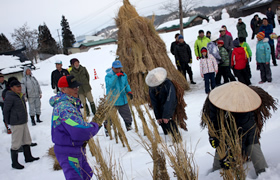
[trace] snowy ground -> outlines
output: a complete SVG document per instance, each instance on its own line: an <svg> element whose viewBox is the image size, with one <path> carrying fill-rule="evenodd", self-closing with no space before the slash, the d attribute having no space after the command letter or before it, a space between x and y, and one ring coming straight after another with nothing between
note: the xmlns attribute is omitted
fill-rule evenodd
<svg viewBox="0 0 280 180"><path fill-rule="evenodd" d="M19 162L26 167L22 170L18 170L12 169L11 164L10 153L11 135L6 134L3 124L0 127L0 131L2 138L2 144L0 147L0 175L2 180L18 179L43 180L47 179L58 180L64 179L63 171L52 171L53 160L47 154L47 150L53 145L51 139L51 117L52 109L48 102L50 97L54 95L50 85L50 77L51 73L55 68L54 62L58 59L62 60L65 68L69 65L69 60L75 57L79 59L81 64L87 67L92 79L90 83L93 88L92 92L96 102L103 95L105 91L103 87L104 84L105 70L111 67L111 63L115 60L116 45L109 45L107 46L102 46L100 50L89 50L89 52L76 54L68 56L60 55L55 56L36 65L39 69L33 72L34 76L39 80L43 92L42 103L42 117L43 123L33 126L28 122L29 127L33 142L37 142L38 146L32 148L32 152L35 157L39 156L41 160L31 163L24 163L23 155L19 153ZM186 110L188 117L187 123L189 132L181 132L188 149L195 150L195 160L199 168L199 179L203 180L214 179L222 179L218 171L209 173L212 166L213 158L208 152L213 154L214 150L209 144L207 130L202 130L199 125L202 106L206 96L204 92L204 83L199 72L199 65L198 61L194 60L192 67L194 74L194 80L198 83L195 85L191 85L191 90L185 93L185 100L187 104ZM153 167L152 159L140 144L135 139L139 139L133 130L127 133L129 143L133 151L129 152L121 144L117 144L105 137L103 127L96 136L99 140L105 156L108 157L108 151L112 150L116 160L120 162L124 171L124 179L146 180L152 178L150 173ZM280 133L278 129L280 126L280 114L277 110L264 127L261 140L261 146L269 167L266 172L256 177L251 163L248 163L248 180L254 179L263 180L275 180L280 179L280 158L279 154L280 146ZM202 28L205 32L208 30L217 35L219 30L222 25L226 25L235 38L237 34L236 25L237 19L230 18L215 22L200 25L184 30L185 41L189 44L192 50L196 39L198 30ZM280 99L280 95L279 91L280 87L280 67L271 66L273 79L272 83L265 83L260 86L268 92L275 98ZM247 39L253 52L253 59L251 63L252 77L252 84L257 86L260 79L260 72L256 70L255 56L256 40ZM178 32L173 32L160 35L166 44L168 52L173 63L174 59L169 51L171 42L174 40L174 35ZM243 18L247 26L247 31L250 38L251 32L249 24L253 15ZM94 164L94 159L88 151L88 158L92 167ZM168 171L172 179L177 179L171 175L173 171L168 164ZM95 68L99 79L93 81ZM280 32L280 27L277 23L275 33ZM170 138L162 136L166 141ZM141 125L139 118L138 125ZM160 133L162 134L161 128L159 128ZM194 52L193 53L193 59L195 59Z"/></svg>

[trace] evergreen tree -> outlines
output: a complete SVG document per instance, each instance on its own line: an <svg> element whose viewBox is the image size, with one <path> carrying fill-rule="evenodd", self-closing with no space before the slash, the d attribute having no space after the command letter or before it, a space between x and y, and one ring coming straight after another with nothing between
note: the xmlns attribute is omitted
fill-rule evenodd
<svg viewBox="0 0 280 180"><path fill-rule="evenodd" d="M50 32L49 29L45 23L43 24L45 25L39 25L38 30L39 31L38 38L38 49L39 53L50 54L58 54L58 49L56 41L55 41Z"/></svg>
<svg viewBox="0 0 280 180"><path fill-rule="evenodd" d="M14 48L6 37L2 32L0 35L0 52L4 52L13 51L14 49Z"/></svg>
<svg viewBox="0 0 280 180"><path fill-rule="evenodd" d="M63 49L63 53L67 55L68 53L67 48L73 47L73 45L76 41L75 42L75 38L70 29L69 24L67 21L67 20L63 14L61 23L62 29L62 35Z"/></svg>

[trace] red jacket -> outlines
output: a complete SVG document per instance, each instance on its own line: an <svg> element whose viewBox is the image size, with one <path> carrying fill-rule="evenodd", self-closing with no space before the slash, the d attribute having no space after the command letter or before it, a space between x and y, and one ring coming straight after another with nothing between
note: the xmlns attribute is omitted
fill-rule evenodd
<svg viewBox="0 0 280 180"><path fill-rule="evenodd" d="M234 69L239 70L244 69L246 66L248 60L247 59L246 53L243 47L237 47L236 49L235 47L232 53L231 61L231 65Z"/></svg>

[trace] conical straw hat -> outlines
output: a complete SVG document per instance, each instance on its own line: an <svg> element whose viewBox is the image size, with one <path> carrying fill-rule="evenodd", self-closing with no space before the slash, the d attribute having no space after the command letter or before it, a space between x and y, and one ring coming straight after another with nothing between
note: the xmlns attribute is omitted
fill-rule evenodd
<svg viewBox="0 0 280 180"><path fill-rule="evenodd" d="M145 80L146 84L150 87L154 87L158 86L164 82L167 76L167 72L164 68L160 67L154 69L150 71L149 71L148 75L147 75Z"/></svg>
<svg viewBox="0 0 280 180"><path fill-rule="evenodd" d="M227 111L241 113L253 111L260 107L260 106L262 102L260 97L257 93L247 86L245 84L238 82L234 81L236 82L225 83L227 84L218 87L211 91L209 97L210 102L219 108Z"/></svg>

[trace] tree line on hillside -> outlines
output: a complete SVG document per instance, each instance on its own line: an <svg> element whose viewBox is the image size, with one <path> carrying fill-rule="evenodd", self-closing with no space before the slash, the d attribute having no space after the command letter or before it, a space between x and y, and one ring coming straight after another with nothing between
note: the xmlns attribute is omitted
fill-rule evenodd
<svg viewBox="0 0 280 180"><path fill-rule="evenodd" d="M38 30L34 29L30 29L26 23L21 27L14 29L14 31L11 35L15 42L12 45L3 33L0 34L0 52L6 52L13 51L19 48L26 47L25 53L26 57L34 63L33 60L37 63L37 57L38 53L41 54L48 54L53 55L57 54L62 53L67 55L68 53L67 49L71 47L76 42L73 34L71 30L68 21L63 14L61 22L62 32L62 46L56 42L46 24L40 25L38 26Z"/></svg>

